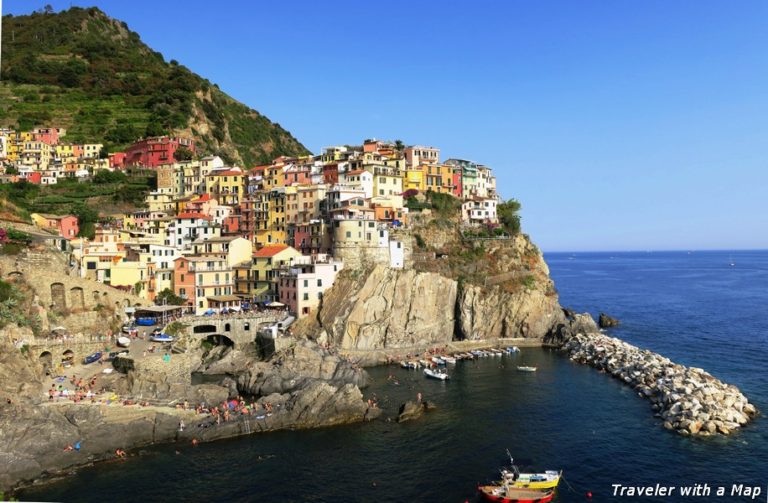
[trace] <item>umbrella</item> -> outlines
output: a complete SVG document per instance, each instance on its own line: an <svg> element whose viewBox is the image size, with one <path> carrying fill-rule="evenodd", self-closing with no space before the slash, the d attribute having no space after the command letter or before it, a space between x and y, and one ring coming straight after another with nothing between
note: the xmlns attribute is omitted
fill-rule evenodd
<svg viewBox="0 0 768 503"><path fill-rule="evenodd" d="M67 330L66 328L62 326L58 326L51 329L51 332L57 332L61 331L66 332Z"/></svg>
<svg viewBox="0 0 768 503"><path fill-rule="evenodd" d="M280 302L274 301L267 304L266 303L266 307L283 307L286 305Z"/></svg>

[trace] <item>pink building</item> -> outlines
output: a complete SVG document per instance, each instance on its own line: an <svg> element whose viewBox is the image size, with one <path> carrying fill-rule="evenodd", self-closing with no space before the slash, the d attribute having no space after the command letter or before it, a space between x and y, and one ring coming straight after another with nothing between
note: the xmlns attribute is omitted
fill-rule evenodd
<svg viewBox="0 0 768 503"><path fill-rule="evenodd" d="M312 183L311 172L311 166L303 166L301 167L293 165L288 167L283 174L285 186L296 185L307 185Z"/></svg>
<svg viewBox="0 0 768 503"><path fill-rule="evenodd" d="M459 168L454 168L453 173L453 190L452 192L454 196L461 199L463 195L462 174L462 170Z"/></svg>
<svg viewBox="0 0 768 503"><path fill-rule="evenodd" d="M76 216L70 215L64 215L62 216L46 214L34 214L33 219L39 227L56 231L61 236L68 240L70 240L76 237L79 231L78 220Z"/></svg>
<svg viewBox="0 0 768 503"><path fill-rule="evenodd" d="M174 154L180 148L185 148L195 153L195 145L193 140L184 138L163 136L161 137L146 138L135 143L126 149L124 162L126 166L141 166L149 168L153 168L165 164L171 164L175 162Z"/></svg>
<svg viewBox="0 0 768 503"><path fill-rule="evenodd" d="M38 128L33 130L33 137L34 141L42 142L52 146L57 145L59 141L60 133L60 128Z"/></svg>
<svg viewBox="0 0 768 503"><path fill-rule="evenodd" d="M288 269L281 271L278 285L279 301L288 306L290 312L301 318L306 316L317 310L325 291L332 286L338 273L343 267L343 263L323 254L318 255L298 257L291 259L291 264Z"/></svg>

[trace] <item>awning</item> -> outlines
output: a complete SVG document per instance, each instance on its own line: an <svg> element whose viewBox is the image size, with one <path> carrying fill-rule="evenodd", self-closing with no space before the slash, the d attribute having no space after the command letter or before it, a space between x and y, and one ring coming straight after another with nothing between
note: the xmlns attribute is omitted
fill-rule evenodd
<svg viewBox="0 0 768 503"><path fill-rule="evenodd" d="M220 296L211 296L207 297L208 302L209 301L218 302L239 302L241 301L240 297L233 295L222 295Z"/></svg>

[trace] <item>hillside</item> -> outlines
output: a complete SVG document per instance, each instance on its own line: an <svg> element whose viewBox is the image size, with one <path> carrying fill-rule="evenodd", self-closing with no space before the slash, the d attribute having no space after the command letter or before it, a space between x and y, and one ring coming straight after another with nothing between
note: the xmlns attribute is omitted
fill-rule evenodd
<svg viewBox="0 0 768 503"><path fill-rule="evenodd" d="M267 162L280 155L296 155L308 153L307 149L278 124L225 94L216 85L197 75L175 61L166 62L163 56L143 43L138 34L130 30L126 23L110 18L97 8L74 8L58 13L38 12L23 16L4 15L2 35L2 82L0 86L0 125L26 130L36 126L58 126L67 128L67 141L103 141L112 149L120 148L140 137L174 133L193 137L202 150L248 166Z"/></svg>

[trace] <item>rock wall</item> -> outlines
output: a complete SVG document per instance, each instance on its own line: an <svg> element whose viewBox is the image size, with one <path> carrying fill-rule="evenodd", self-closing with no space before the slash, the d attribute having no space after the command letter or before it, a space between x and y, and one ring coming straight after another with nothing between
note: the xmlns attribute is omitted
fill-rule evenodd
<svg viewBox="0 0 768 503"><path fill-rule="evenodd" d="M457 335L459 339L476 340L517 337L530 338L542 338L564 319L556 296L550 296L539 290L533 289L515 293L508 293L499 286L487 288L469 285L462 289L456 305Z"/></svg>
<svg viewBox="0 0 768 503"><path fill-rule="evenodd" d="M413 270L395 270L379 265L369 271L345 271L338 279L334 287L327 292L318 316L321 325L334 345L342 349L371 350L387 348L405 348L450 342L454 334L454 317L457 294L457 282L434 273L419 273Z"/></svg>

